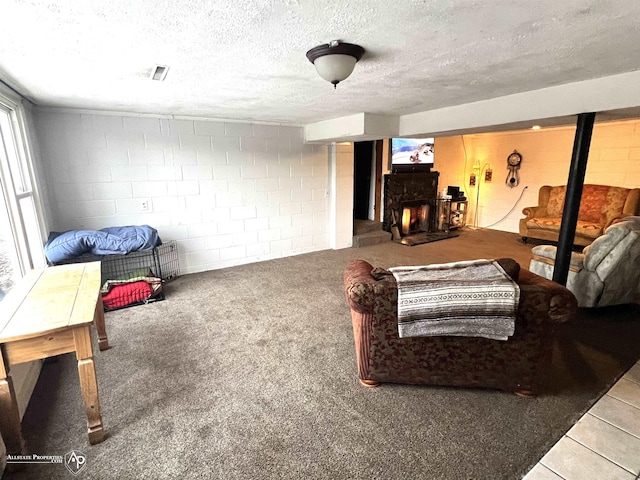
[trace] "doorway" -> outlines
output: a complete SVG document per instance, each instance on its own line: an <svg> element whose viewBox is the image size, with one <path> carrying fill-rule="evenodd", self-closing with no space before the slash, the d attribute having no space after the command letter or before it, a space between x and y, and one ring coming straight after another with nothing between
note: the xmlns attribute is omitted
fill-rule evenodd
<svg viewBox="0 0 640 480"><path fill-rule="evenodd" d="M381 193L382 177L382 140L373 141L355 142L354 145L354 220L369 220L379 222L380 218Z"/></svg>

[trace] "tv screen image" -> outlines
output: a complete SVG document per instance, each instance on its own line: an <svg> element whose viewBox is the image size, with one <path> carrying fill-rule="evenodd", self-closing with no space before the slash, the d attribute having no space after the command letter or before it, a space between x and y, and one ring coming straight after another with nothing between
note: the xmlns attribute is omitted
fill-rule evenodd
<svg viewBox="0 0 640 480"><path fill-rule="evenodd" d="M433 165L434 161L434 138L391 138L391 161L392 165L401 165L424 164Z"/></svg>

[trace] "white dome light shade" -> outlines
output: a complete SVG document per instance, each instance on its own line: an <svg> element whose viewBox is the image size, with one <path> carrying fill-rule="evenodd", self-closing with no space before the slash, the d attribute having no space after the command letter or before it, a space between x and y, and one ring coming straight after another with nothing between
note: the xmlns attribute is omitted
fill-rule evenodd
<svg viewBox="0 0 640 480"><path fill-rule="evenodd" d="M341 81L345 80L352 73L356 63L361 58L364 53L364 49L357 45L332 41L331 43L318 46L312 49L307 52L307 57L315 66L317 71L320 76L334 85L334 88Z"/></svg>
<svg viewBox="0 0 640 480"><path fill-rule="evenodd" d="M321 77L335 85L344 80L353 72L357 59L349 55L337 54L333 55L327 55L320 57L315 60L314 64L318 73Z"/></svg>

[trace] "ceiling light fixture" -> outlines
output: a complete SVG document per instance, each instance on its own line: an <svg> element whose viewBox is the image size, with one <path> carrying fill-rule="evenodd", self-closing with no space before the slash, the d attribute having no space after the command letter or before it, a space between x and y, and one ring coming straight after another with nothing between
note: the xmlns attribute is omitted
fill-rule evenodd
<svg viewBox="0 0 640 480"><path fill-rule="evenodd" d="M326 80L333 84L335 89L338 83L346 79L352 73L356 63L360 60L365 51L364 48L358 45L347 43L342 43L337 40L334 40L329 43L318 46L308 51L306 55L310 62L314 64L319 75Z"/></svg>

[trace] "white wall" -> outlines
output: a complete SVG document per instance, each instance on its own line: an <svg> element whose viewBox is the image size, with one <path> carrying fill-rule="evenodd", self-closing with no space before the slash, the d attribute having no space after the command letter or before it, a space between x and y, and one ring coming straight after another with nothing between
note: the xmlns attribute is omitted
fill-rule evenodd
<svg viewBox="0 0 640 480"><path fill-rule="evenodd" d="M435 170L440 171L439 190L449 185L458 185L467 193L470 209L467 224L472 224L477 203L479 207L478 223L480 227L490 226L495 229L517 233L523 207L537 205L538 191L542 185L566 185L568 177L576 127L549 128L537 131L529 130L438 138L435 147ZM619 122L599 123L594 126L585 179L585 183L600 184L627 187L640 187L640 120ZM506 158L515 148L523 157L520 172L520 185L514 189L505 184L507 173ZM478 177L476 187L469 186L469 176L476 161L482 166L489 163L493 171L492 183L485 183L484 176ZM475 201L480 187L479 202Z"/></svg>
<svg viewBox="0 0 640 480"><path fill-rule="evenodd" d="M34 190L36 197L37 207L40 212L40 220L39 225L41 230L39 239L41 244L45 242L47 238L49 227L52 221L51 205L49 187L46 178L46 170L43 164L40 150L40 146L35 135L35 129L33 106L30 102L23 101L25 116L25 133L27 138L28 146L32 162L34 179L35 181ZM43 255L42 255L43 266L46 262ZM30 239L30 241L35 241L35 239Z"/></svg>
<svg viewBox="0 0 640 480"><path fill-rule="evenodd" d="M333 144L330 148L331 179L330 218L330 243L332 249L351 248L353 239L353 206L354 160L354 143L344 142L337 144Z"/></svg>
<svg viewBox="0 0 640 480"><path fill-rule="evenodd" d="M329 204L327 196L329 169L327 146L303 144L302 128L296 127L200 120L179 120L150 116L111 115L89 112L36 108L34 112L34 122L50 198L50 229L61 231L72 229L98 229L110 226L147 224L157 228L163 241L178 240L181 273L202 271L329 248ZM143 202L148 202L149 210L143 212Z"/></svg>

